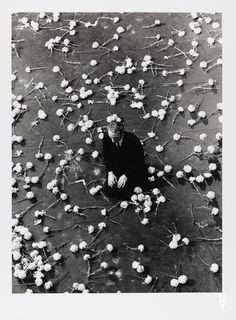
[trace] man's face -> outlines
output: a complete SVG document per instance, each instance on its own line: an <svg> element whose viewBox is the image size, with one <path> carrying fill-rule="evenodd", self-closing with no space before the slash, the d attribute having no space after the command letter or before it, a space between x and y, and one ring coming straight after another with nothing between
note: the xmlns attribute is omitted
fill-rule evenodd
<svg viewBox="0 0 236 320"><path fill-rule="evenodd" d="M114 143L119 142L121 140L122 136L122 132L120 131L112 131L108 130L108 135L112 141Z"/></svg>

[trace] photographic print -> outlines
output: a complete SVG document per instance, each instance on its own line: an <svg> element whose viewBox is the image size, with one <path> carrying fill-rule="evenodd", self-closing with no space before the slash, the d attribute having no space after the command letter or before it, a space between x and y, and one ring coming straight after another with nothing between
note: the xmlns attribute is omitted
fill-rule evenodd
<svg viewBox="0 0 236 320"><path fill-rule="evenodd" d="M40 294L52 293L181 293L222 292L222 61L222 20L220 12L17 12L12 14L12 37L11 41L12 67L11 81L12 143L12 293Z"/></svg>

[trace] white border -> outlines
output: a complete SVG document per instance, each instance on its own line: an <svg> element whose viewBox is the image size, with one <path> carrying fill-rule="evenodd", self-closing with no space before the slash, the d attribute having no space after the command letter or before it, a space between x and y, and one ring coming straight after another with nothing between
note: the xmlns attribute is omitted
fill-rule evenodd
<svg viewBox="0 0 236 320"><path fill-rule="evenodd" d="M236 224L236 214L234 200L235 196L234 173L235 159L235 146L234 131L236 115L235 94L236 77L235 68L235 22L233 0L218 1L199 0L190 4L190 0L162 1L123 1L97 1L50 1L40 0L39 4L34 1L4 1L1 7L0 29L1 33L1 60L3 64L1 68L1 105L2 123L0 127L1 147L2 153L0 157L1 165L1 190L0 213L1 229L0 236L1 244L0 255L1 295L0 300L1 304L0 313L3 319L62 319L68 318L105 319L171 319L215 319L232 319L236 317L235 272L236 254L234 240L234 228ZM220 303L221 294L196 294L190 293L162 294L106 294L72 295L67 294L33 295L23 295L11 294L10 228L11 197L10 190L11 163L10 136L10 97L11 51L10 47L11 29L11 12L29 12L38 12L42 11L77 12L165 12L223 12L223 94L224 116L223 185L223 219L224 223L223 272L223 290L225 294L225 304Z"/></svg>

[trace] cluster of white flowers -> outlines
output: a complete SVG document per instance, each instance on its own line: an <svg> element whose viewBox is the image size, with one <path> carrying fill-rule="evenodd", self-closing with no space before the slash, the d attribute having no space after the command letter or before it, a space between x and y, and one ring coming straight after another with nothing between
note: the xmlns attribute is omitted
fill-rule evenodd
<svg viewBox="0 0 236 320"><path fill-rule="evenodd" d="M179 279L171 279L170 284L172 287L176 287L180 284L185 284L187 281L188 280L186 275L181 275L177 278Z"/></svg>
<svg viewBox="0 0 236 320"><path fill-rule="evenodd" d="M132 264L132 268L138 272L139 273L143 273L145 269L143 265L138 261L133 261Z"/></svg>
<svg viewBox="0 0 236 320"><path fill-rule="evenodd" d="M126 73L128 74L132 74L135 69L136 71L136 67L134 66L131 58L127 57L123 63L122 65L119 65L115 67L115 71L119 74L121 74L121 75Z"/></svg>
<svg viewBox="0 0 236 320"><path fill-rule="evenodd" d="M149 66L153 64L152 57L149 55L145 55L141 64L141 65L143 72L146 72L148 70L148 66Z"/></svg>
<svg viewBox="0 0 236 320"><path fill-rule="evenodd" d="M115 122L121 122L121 118L120 117L119 118L117 114L113 114L109 116L108 116L106 120L108 123Z"/></svg>
<svg viewBox="0 0 236 320"><path fill-rule="evenodd" d="M85 132L89 129L93 127L94 123L91 119L89 119L88 115L83 115L81 120L78 122L80 123L78 123L81 128L82 133L83 132Z"/></svg>
<svg viewBox="0 0 236 320"><path fill-rule="evenodd" d="M80 95L81 100L82 99L85 99L93 94L93 91L90 89L86 90L85 87L81 87L79 91Z"/></svg>
<svg viewBox="0 0 236 320"><path fill-rule="evenodd" d="M142 211L145 213L149 213L147 212L151 211L152 203L151 196L147 194L145 195L142 191L137 192L137 188L134 189L136 189L134 194L131 196L131 200L136 206L135 212L139 213L138 212ZM139 189L141 190L141 188Z"/></svg>
<svg viewBox="0 0 236 320"><path fill-rule="evenodd" d="M92 187L89 191L90 194L92 195L96 195L102 188L102 186L100 185L95 186L97 187Z"/></svg>
<svg viewBox="0 0 236 320"><path fill-rule="evenodd" d="M116 90L111 87L111 85L109 85L104 87L105 91L107 91L108 92L106 96L111 106L112 104L112 106L116 105L116 102L120 95L119 91Z"/></svg>

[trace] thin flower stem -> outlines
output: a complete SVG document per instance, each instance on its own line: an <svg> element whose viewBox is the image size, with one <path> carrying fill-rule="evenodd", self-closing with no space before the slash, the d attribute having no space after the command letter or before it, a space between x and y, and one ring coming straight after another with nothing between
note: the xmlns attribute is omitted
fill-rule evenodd
<svg viewBox="0 0 236 320"><path fill-rule="evenodd" d="M206 263L200 255L198 251L197 253L200 259L203 263L209 267L210 267L210 265Z"/></svg>
<svg viewBox="0 0 236 320"><path fill-rule="evenodd" d="M149 293L151 293L154 288L155 285L158 279L158 277L155 277L152 287L150 289Z"/></svg>
<svg viewBox="0 0 236 320"><path fill-rule="evenodd" d="M89 244L88 247L92 247L91 246L96 240L102 232L104 230L102 229L101 228L93 238Z"/></svg>
<svg viewBox="0 0 236 320"><path fill-rule="evenodd" d="M44 168L39 176L39 181L41 179L46 172L47 169L49 165L49 162L48 159Z"/></svg>
<svg viewBox="0 0 236 320"><path fill-rule="evenodd" d="M61 199L57 199L57 200L47 207L44 211L46 212L53 207L59 202L61 201Z"/></svg>
<svg viewBox="0 0 236 320"><path fill-rule="evenodd" d="M171 141L173 137L170 137L162 146L163 148Z"/></svg>
<svg viewBox="0 0 236 320"><path fill-rule="evenodd" d="M42 104L41 103L37 96L35 96L35 98L39 104L40 106L44 111L46 114L46 111Z"/></svg>
<svg viewBox="0 0 236 320"><path fill-rule="evenodd" d="M179 164L193 156L195 153L194 152L190 154L180 161L175 164L175 165L179 165Z"/></svg>
<svg viewBox="0 0 236 320"><path fill-rule="evenodd" d="M202 237L197 237L197 239L209 241L222 241L223 240L221 236L221 238L213 238L213 239Z"/></svg>
<svg viewBox="0 0 236 320"><path fill-rule="evenodd" d="M171 184L163 175L162 177L172 188L176 189L173 184Z"/></svg>

